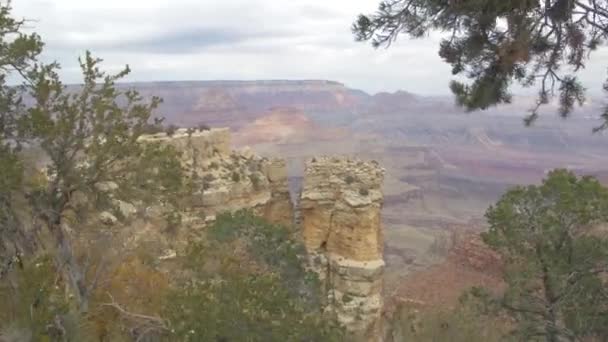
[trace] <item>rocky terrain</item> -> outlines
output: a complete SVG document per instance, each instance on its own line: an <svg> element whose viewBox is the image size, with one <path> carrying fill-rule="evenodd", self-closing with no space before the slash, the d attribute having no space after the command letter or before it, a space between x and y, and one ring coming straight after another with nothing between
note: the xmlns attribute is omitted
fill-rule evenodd
<svg viewBox="0 0 608 342"><path fill-rule="evenodd" d="M184 216L188 225L175 240L189 241L189 233L204 228L222 212L248 209L272 223L279 223L286 227L296 227L310 256L309 265L319 276L324 290L323 301L327 310L336 314L339 322L345 326L352 341L381 341L383 332L383 288L385 263L383 257L384 242L381 215L383 200L382 190L384 171L377 162L365 162L360 160L340 157L314 157L307 164L301 189L295 207L289 194L287 165L284 160L261 157L248 148L234 151L230 148L231 135L228 129L193 130L179 129L173 134L162 133L141 137L142 142L168 144L174 146L180 152L183 165L191 176L195 189ZM169 260L182 252L178 250L165 251L162 260ZM140 231L136 236L149 235L149 231Z"/></svg>
<svg viewBox="0 0 608 342"><path fill-rule="evenodd" d="M318 155L343 155L378 161L386 170L384 181L384 204L381 214L384 231L385 286L392 294L409 274L424 272L431 267L439 267L448 254L445 247L438 248L445 235L453 231L480 230L484 228L484 211L508 188L517 184L539 182L549 169L565 167L584 174L608 175L608 159L604 152L608 146L605 135L591 133L592 128L598 124L597 117L603 99L593 99L566 121L557 117L553 107L549 106L536 124L528 129L523 126L522 119L533 102L533 97L516 97L513 105L494 108L482 113L466 113L454 106L451 97L426 97L407 92L383 93L372 95L329 81L216 81L212 82L167 82L123 85L137 88L145 95L159 95L165 100L158 113L167 117L167 123L189 126L205 123L216 127L229 126L233 132L232 143L236 149L248 146L267 159L279 157L284 160L291 199L295 200L305 181L306 162ZM229 156L224 166L231 165ZM444 266L446 272L454 267Z"/></svg>
<svg viewBox="0 0 608 342"><path fill-rule="evenodd" d="M382 225L380 218L383 200L382 188L384 171L376 162L366 163L362 161L336 158L315 158L307 163L299 205L300 214L302 219L302 235L314 270L319 274L327 289L328 305L337 313L338 321L346 326L355 341L380 341L382 333L383 281L384 270L383 249L384 244Z"/></svg>
<svg viewBox="0 0 608 342"><path fill-rule="evenodd" d="M189 131L185 129L180 129L170 136L165 133L145 136L140 139L148 143L158 142L172 145L182 153L182 163L194 179L196 188L188 208L197 215L190 217L202 219L201 224L214 220L216 215L222 212L244 209L251 209L259 215L274 223L289 225L293 224L293 207L290 198L286 165L283 160L265 158L255 155L249 148L234 152L231 147L231 137L229 129L218 129Z"/></svg>

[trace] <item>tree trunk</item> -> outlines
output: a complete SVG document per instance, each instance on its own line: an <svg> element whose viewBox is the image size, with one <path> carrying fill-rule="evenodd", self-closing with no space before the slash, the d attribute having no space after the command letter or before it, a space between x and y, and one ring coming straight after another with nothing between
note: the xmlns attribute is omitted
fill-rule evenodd
<svg viewBox="0 0 608 342"><path fill-rule="evenodd" d="M555 305L557 301L557 297L550 279L550 271L542 253L542 246L536 246L536 253L542 268L542 282L544 295L546 303L546 316L544 326L547 342L559 342L560 340L559 336L558 323L559 322L558 315Z"/></svg>
<svg viewBox="0 0 608 342"><path fill-rule="evenodd" d="M59 268L63 273L70 286L79 306L80 313L88 311L88 291L85 282L83 271L75 258L71 244L62 227L60 218L58 217L47 224L55 239L55 243L57 250L57 261Z"/></svg>

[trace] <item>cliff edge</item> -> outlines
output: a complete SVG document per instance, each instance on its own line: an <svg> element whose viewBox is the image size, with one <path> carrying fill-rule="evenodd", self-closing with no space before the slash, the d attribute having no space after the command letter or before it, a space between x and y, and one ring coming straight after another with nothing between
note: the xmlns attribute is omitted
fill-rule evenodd
<svg viewBox="0 0 608 342"><path fill-rule="evenodd" d="M382 185L385 171L377 163L333 157L314 158L306 164L303 187L299 205L303 239L309 254L311 267L317 272L326 289L327 301L327 309L335 312L340 323L344 325L352 341L382 341L382 296L384 267L383 252L383 238L381 222L381 211L383 203Z"/></svg>

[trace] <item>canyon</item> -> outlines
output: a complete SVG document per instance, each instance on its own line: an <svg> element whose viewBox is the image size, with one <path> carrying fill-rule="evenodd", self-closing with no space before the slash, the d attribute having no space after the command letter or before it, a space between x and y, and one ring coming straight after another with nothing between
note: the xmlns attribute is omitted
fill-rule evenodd
<svg viewBox="0 0 608 342"><path fill-rule="evenodd" d="M557 116L555 104L549 104L533 127L524 127L523 120L533 102L533 97L517 96L511 105L491 108L483 112L466 113L455 105L451 96L423 96L404 91L371 95L334 81L313 80L297 81L275 80L270 81L209 81L137 83L120 85L125 88L136 88L145 96L157 95L165 99L157 114L166 118L166 123L188 128L203 123L213 127L229 127L232 132L232 143L235 148L250 147L263 157L284 159L288 170L288 186L293 201L297 196L296 192L302 185L306 161L317 155L342 155L377 161L386 169L384 184L384 204L381 216L385 230L386 283L389 290L399 285L405 275L428 268L445 257L444 252L432 252L435 241L454 231L483 230L485 226L484 212L505 190L514 185L540 182L548 170L559 167L572 169L582 174L607 175L608 158L604 152L608 144L604 135L590 133L599 122L597 115L603 103L602 98L591 98L566 121Z"/></svg>
<svg viewBox="0 0 608 342"><path fill-rule="evenodd" d="M385 170L376 162L340 157L314 157L307 162L301 190L294 204L289 193L287 165L283 159L259 157L249 148L231 150L231 134L228 129L191 130L179 129L171 134L161 133L139 137L141 142L171 145L180 153L182 165L189 175L194 190L182 215L186 226L174 240L173 246L183 245L195 237L200 229L204 229L222 213L248 209L272 223L281 225L279 229L293 229L302 240L307 251L309 268L319 276L322 300L326 311L336 317L339 323L345 327L350 341L383 341L384 266L383 249L384 244L381 214L383 203L382 188ZM161 260L169 260L183 253L178 247L161 255Z"/></svg>
<svg viewBox="0 0 608 342"><path fill-rule="evenodd" d="M515 185L539 182L550 168L564 168L606 178L608 161L603 152L608 145L603 134L591 134L602 101L591 101L566 121L554 115L552 104L533 127L525 128L522 119L531 103L528 97L519 97L512 105L497 107L481 113L466 113L452 104L450 97L420 96L404 91L371 95L331 81L217 81L213 82L167 82L122 85L136 88L146 95L159 95L165 99L158 114L166 118L166 123L192 128L202 123L214 127L229 127L232 137L222 143L221 154L203 146L203 179L209 172L214 178L206 187L210 198L200 197L199 209L207 214L201 221L209 220L225 205L228 209L254 208L258 214L276 222L286 222L293 209L296 224L311 256L311 264L326 284L327 303L356 336L380 336L390 323L393 310L401 301L449 306L462 288L478 285L500 288L501 282L496 273L498 263L475 236L485 228L484 211L507 189ZM429 293L427 284L440 284L453 283L451 290ZM344 213L359 218L359 209L366 213L361 220L340 219ZM358 170L367 170L366 176L347 177ZM251 177L261 179L262 188L255 189ZM365 241L365 248L351 249L358 241ZM238 170L239 182L230 181L234 170ZM363 185L368 196L356 195ZM333 160L322 155L344 156ZM351 229L359 221L362 230ZM369 177L380 169L382 176ZM291 209L284 205L289 202L296 205ZM373 188L383 194L380 200ZM187 136L186 129L176 136ZM287 213L281 219L275 213Z"/></svg>

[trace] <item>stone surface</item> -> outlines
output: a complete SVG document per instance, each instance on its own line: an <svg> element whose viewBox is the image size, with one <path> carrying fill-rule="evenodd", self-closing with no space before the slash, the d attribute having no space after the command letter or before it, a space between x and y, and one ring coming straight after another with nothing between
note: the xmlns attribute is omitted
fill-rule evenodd
<svg viewBox="0 0 608 342"><path fill-rule="evenodd" d="M195 227L206 227L222 212L250 209L270 222L293 226L296 216L301 227L301 236L309 254L310 267L319 274L325 291L323 300L327 310L333 313L349 332L349 341L382 341L383 276L385 265L383 258L383 238L380 215L383 203L382 186L385 172L377 163L333 157L316 158L307 163L296 215L290 197L286 160L262 158L256 155L248 148L238 151L230 151L230 133L226 130L213 129L205 132L189 132L179 129L172 137L162 134L141 138L147 142L161 142L170 144L182 152L182 161L189 174L193 175L195 190L188 204L189 212L184 213L185 220Z"/></svg>
<svg viewBox="0 0 608 342"><path fill-rule="evenodd" d="M108 212L102 212L99 214L99 218L100 222L106 225L110 226L115 225L118 221L118 220L115 216Z"/></svg>
<svg viewBox="0 0 608 342"><path fill-rule="evenodd" d="M117 206L120 213L125 219L129 219L133 217L137 212L137 210L136 206L130 203L120 200L116 200L116 206Z"/></svg>
<svg viewBox="0 0 608 342"><path fill-rule="evenodd" d="M310 160L306 166L302 191L299 203L303 239L309 253L311 268L317 272L327 291L327 309L333 311L341 323L345 325L352 341L381 341L383 333L382 324L382 306L383 275L385 264L383 258L383 238L380 215L383 202L383 195L381 189L384 177L384 170L376 163L332 157L324 157Z"/></svg>
<svg viewBox="0 0 608 342"><path fill-rule="evenodd" d="M201 218L199 224L206 225L222 212L235 211L242 209L251 209L257 214L271 222L287 225L293 225L293 206L290 199L288 186L287 167L284 160L263 158L254 154L251 149L245 148L239 151L231 151L231 137L228 129L217 129L189 132L185 129L178 129L171 137L164 133L144 136L139 141L167 143L173 146L182 153L182 163L188 173L196 175L194 195L189 200L191 222L196 222L195 217Z"/></svg>
<svg viewBox="0 0 608 342"><path fill-rule="evenodd" d="M231 151L231 138L229 129L225 128L217 128L209 130L195 130L189 134L187 129L178 129L178 130L170 136L165 133L160 133L152 135L147 135L140 137L140 141L145 142L158 142L170 144L183 153L184 162L191 164L201 163L204 161L217 155L229 155Z"/></svg>

